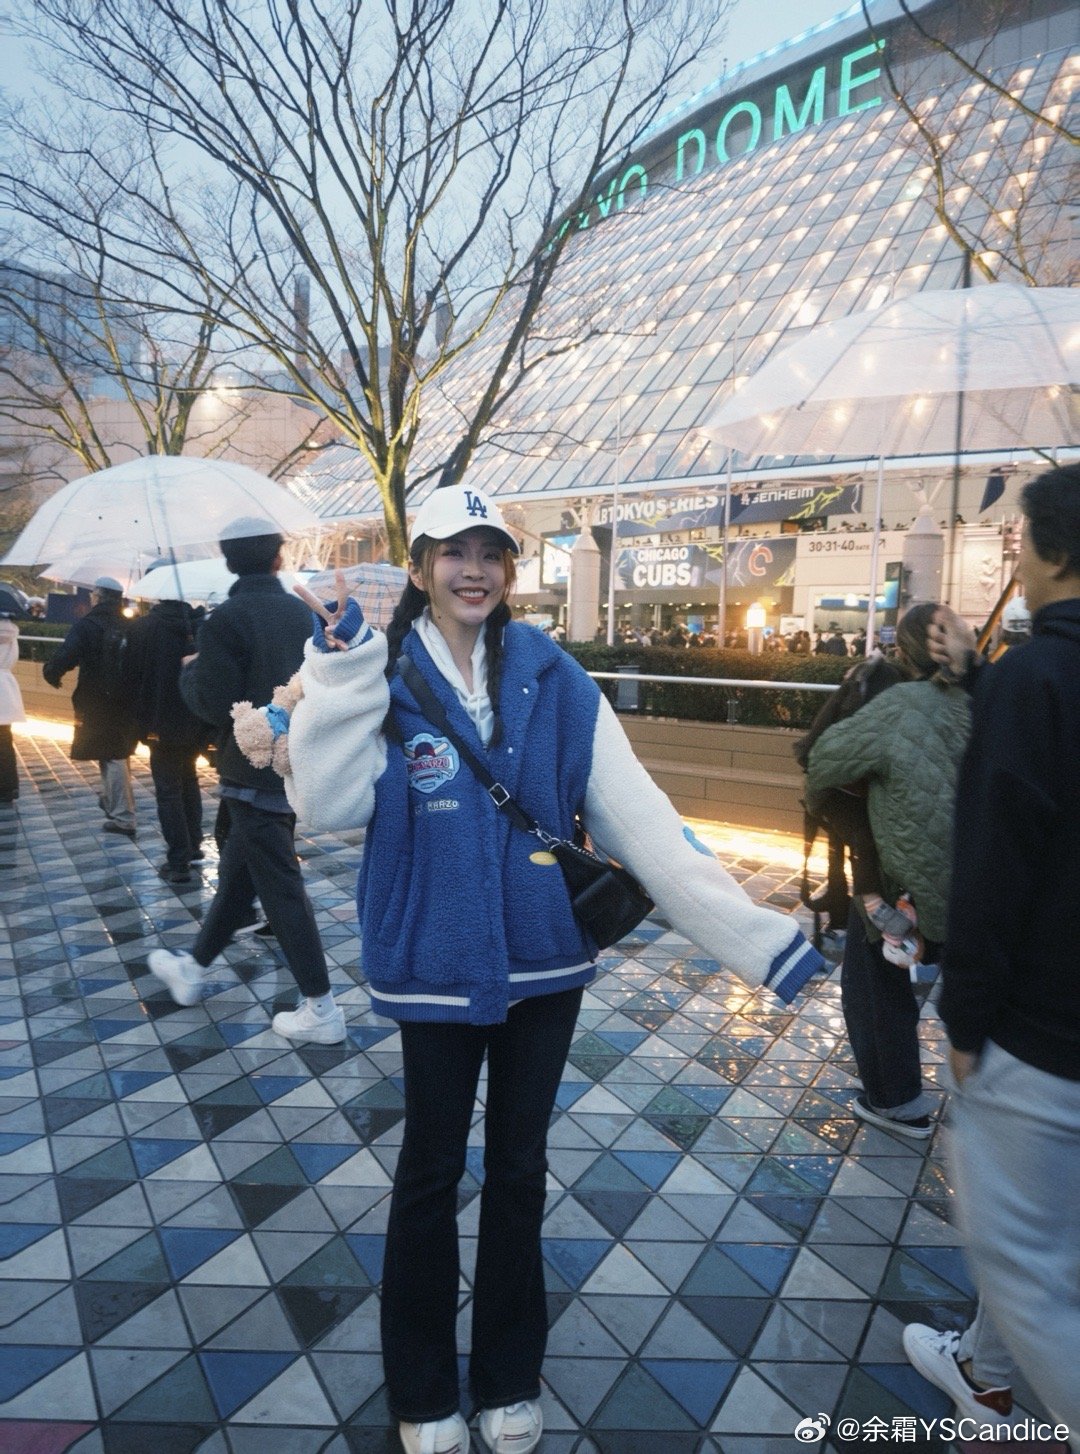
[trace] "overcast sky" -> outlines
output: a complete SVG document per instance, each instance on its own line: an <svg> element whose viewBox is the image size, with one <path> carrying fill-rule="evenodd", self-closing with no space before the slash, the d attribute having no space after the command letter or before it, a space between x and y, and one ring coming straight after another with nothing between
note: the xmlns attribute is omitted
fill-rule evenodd
<svg viewBox="0 0 1080 1454"><path fill-rule="evenodd" d="M703 65L693 76L688 86L673 101L681 100L715 79L722 69L725 59L729 67L848 9L853 0L735 0L729 20L726 39L722 42L717 59ZM17 89L25 67L21 47L6 35L0 50L0 83ZM0 22L0 36L5 29Z"/></svg>
<svg viewBox="0 0 1080 1454"><path fill-rule="evenodd" d="M746 59L775 44L848 9L853 0L738 0L730 19L724 49L730 63Z"/></svg>
<svg viewBox="0 0 1080 1454"><path fill-rule="evenodd" d="M728 23L726 38L720 43L718 58L695 71L687 86L671 99L675 104L710 83L725 69L724 60L728 68L849 9L854 0L735 0Z"/></svg>

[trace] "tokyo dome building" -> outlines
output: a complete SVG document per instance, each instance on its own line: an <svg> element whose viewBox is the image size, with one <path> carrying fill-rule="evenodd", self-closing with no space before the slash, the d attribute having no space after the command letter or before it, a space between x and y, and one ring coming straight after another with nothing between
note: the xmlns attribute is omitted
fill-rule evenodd
<svg viewBox="0 0 1080 1454"><path fill-rule="evenodd" d="M720 581L733 608L761 602L772 625L854 628L867 605L876 464L838 439L834 456L731 458L708 425L735 387L815 327L923 290L982 286L992 279L1061 288L1078 281L1076 89L1080 72L1080 12L1073 0L930 0L903 13L895 0L851 6L835 19L735 68L667 116L618 172L597 180L592 207L563 224L572 232L536 333L580 342L536 367L512 396L470 467L466 481L494 494L527 541L519 584L524 607L554 617L564 608L570 550L585 527L608 552L614 504L619 524L612 597L620 621L715 623ZM964 455L958 462L914 438L904 456L886 460L877 586L885 610L896 608L907 529L920 513L946 534L948 593L972 620L984 615L1009 579L1018 491L1053 451L1067 459L1080 440L1066 424L1059 437L1031 440L1040 449ZM378 554L379 498L360 455L343 445L326 452L292 487L350 539L344 550ZM450 452L457 406L486 374L494 341L480 345L427 401L421 470Z"/></svg>

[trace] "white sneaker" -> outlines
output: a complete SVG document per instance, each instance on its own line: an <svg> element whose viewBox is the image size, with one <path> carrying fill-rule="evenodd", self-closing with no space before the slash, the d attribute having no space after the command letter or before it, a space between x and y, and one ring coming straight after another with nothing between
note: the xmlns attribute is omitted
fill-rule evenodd
<svg viewBox="0 0 1080 1454"><path fill-rule="evenodd" d="M399 1425L399 1434L406 1454L469 1454L471 1443L468 1427L460 1412L441 1420L423 1422L418 1424L403 1422Z"/></svg>
<svg viewBox="0 0 1080 1454"><path fill-rule="evenodd" d="M346 1039L346 1030L343 1012L335 1003L325 1015L317 1015L305 998L295 1011L281 1011L273 1017L271 1027L274 1032L286 1038L300 1042L323 1044L338 1044Z"/></svg>
<svg viewBox="0 0 1080 1454"><path fill-rule="evenodd" d="M187 951L174 952L164 949L157 949L149 954L147 963L151 972L164 983L173 1001L178 1005L187 1007L195 1004L202 996L206 972Z"/></svg>
<svg viewBox="0 0 1080 1454"><path fill-rule="evenodd" d="M961 1417L973 1419L982 1424L1007 1425L1013 1422L1013 1402L1011 1388L1006 1386L984 1390L974 1387L964 1376L956 1356L962 1336L957 1332L938 1331L927 1325L912 1323L904 1328L902 1336L904 1351L913 1367L925 1378L952 1398Z"/></svg>
<svg viewBox="0 0 1080 1454"><path fill-rule="evenodd" d="M527 1454L535 1448L542 1436L543 1424L540 1406L537 1401L524 1401L500 1408L483 1410L480 1415L479 1428L482 1439L492 1454Z"/></svg>

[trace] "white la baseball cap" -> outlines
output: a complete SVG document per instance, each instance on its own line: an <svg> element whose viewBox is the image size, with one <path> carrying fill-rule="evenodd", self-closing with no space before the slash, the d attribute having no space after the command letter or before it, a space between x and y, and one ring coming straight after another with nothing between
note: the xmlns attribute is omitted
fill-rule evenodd
<svg viewBox="0 0 1080 1454"><path fill-rule="evenodd" d="M413 520L410 535L410 548L421 535L436 540L445 540L470 529L485 527L493 530L501 536L507 548L516 555L520 553L520 546L507 527L500 511L492 499L480 490L462 484L435 489L420 506Z"/></svg>

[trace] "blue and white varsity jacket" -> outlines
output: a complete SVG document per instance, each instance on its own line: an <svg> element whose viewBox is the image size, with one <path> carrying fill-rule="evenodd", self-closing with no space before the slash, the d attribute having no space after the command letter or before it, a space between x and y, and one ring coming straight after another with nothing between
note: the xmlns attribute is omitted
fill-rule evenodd
<svg viewBox="0 0 1080 1454"><path fill-rule="evenodd" d="M301 673L305 694L293 711L289 732L291 772L285 779L289 798L301 819L326 831L368 827L358 889L362 963L375 1011L395 1019L499 1024L513 1001L589 983L595 975L594 950L572 913L561 871L540 843L500 813L449 742L424 717L401 678L385 682L386 642L374 632L347 652L320 653L309 645ZM498 747L485 749L471 718L414 629L403 646L444 706L458 734L487 760L493 774L547 831L570 837L578 812L598 847L634 872L674 927L753 985L768 984L787 1002L823 963L790 918L756 905L690 831L635 757L618 720L592 680L568 654L533 627L514 622L506 627L500 699L503 734ZM381 730L391 694L402 743L387 742Z"/></svg>

